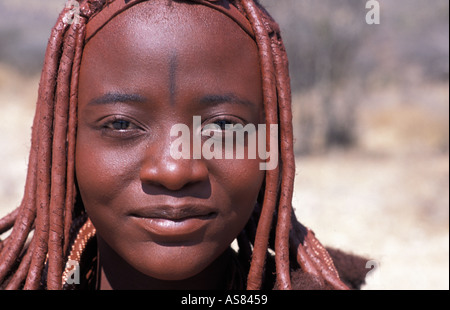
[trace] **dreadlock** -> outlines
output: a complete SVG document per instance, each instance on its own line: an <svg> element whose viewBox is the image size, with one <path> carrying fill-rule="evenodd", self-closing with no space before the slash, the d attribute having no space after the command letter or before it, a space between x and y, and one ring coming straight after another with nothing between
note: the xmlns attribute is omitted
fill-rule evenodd
<svg viewBox="0 0 450 310"><path fill-rule="evenodd" d="M10 232L4 240L0 240L0 287L8 289L62 289L62 278L64 266L69 256L71 240L79 227L79 219L85 210L78 201L74 169L77 111L78 78L83 48L86 43L86 25L96 15L113 2L122 0L77 0L80 8L79 20L75 23L67 23L67 16L73 13L68 6L61 12L53 29L47 48L39 89L36 111L33 123L30 155L23 200L18 208L0 220L0 234ZM299 267L321 286L342 289L347 288L341 280L327 251L315 237L313 232L297 221L291 204L294 185L295 163L293 148L293 139L290 83L287 57L278 25L256 0L228 0L248 21L258 47L262 76L266 129L271 124L279 124L280 158L278 168L267 171L261 198L248 223L237 239L239 247L239 261L248 268L247 289L262 289L265 275L272 272L266 263L269 249L275 250L276 287L280 289L292 289L290 270ZM205 4L228 1L220 0L189 0Z"/></svg>

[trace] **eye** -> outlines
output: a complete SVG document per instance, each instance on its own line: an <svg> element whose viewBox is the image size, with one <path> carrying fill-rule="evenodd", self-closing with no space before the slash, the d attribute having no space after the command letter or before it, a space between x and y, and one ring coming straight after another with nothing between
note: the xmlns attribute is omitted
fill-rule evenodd
<svg viewBox="0 0 450 310"><path fill-rule="evenodd" d="M205 120L202 126L201 132L203 137L211 137L217 139L223 139L226 137L233 136L237 132L241 131L247 123L242 119L238 117L230 115L221 115Z"/></svg>
<svg viewBox="0 0 450 310"><path fill-rule="evenodd" d="M138 126L132 121L123 116L112 116L104 121L102 126L103 128L104 129L116 131L125 131L129 130L140 129L140 127Z"/></svg>
<svg viewBox="0 0 450 310"><path fill-rule="evenodd" d="M203 135L210 136L214 133L220 136L230 134L235 130L235 126L240 124L244 125L243 121L235 117L227 116L222 116L220 117L214 118L207 121L203 124L202 131Z"/></svg>
<svg viewBox="0 0 450 310"><path fill-rule="evenodd" d="M115 120L115 121L105 124L104 128L106 128L114 130L126 130L130 128L131 124L132 123L126 120Z"/></svg>
<svg viewBox="0 0 450 310"><path fill-rule="evenodd" d="M212 124L215 124L219 126L222 131L227 130L226 125L235 125L236 123L231 120L225 119L221 119L216 121Z"/></svg>
<svg viewBox="0 0 450 310"><path fill-rule="evenodd" d="M136 136L142 134L142 128L132 121L122 116L112 116L104 121L101 127L103 135L115 138L131 138Z"/></svg>

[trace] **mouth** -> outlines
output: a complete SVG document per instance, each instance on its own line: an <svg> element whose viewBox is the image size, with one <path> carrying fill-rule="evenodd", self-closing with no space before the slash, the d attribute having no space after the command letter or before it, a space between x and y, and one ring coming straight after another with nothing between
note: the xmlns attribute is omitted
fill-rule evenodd
<svg viewBox="0 0 450 310"><path fill-rule="evenodd" d="M217 216L217 212L210 208L197 206L184 206L180 207L162 206L141 209L134 212L130 213L130 217L135 221L137 225L145 230L152 235L153 240L161 242L179 242L183 240L190 240L193 238L202 236L205 229Z"/></svg>
<svg viewBox="0 0 450 310"><path fill-rule="evenodd" d="M157 207L150 207L141 209L130 213L131 216L139 218L156 219L160 219L172 221L177 222L195 218L204 219L208 219L217 213L211 209L206 207L194 206L183 206L179 207L165 206L159 206Z"/></svg>

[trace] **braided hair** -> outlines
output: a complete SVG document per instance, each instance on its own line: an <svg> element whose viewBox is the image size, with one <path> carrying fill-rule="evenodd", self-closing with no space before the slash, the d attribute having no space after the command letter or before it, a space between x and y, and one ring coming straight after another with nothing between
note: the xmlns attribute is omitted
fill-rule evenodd
<svg viewBox="0 0 450 310"><path fill-rule="evenodd" d="M86 42L86 26L91 19L112 3L125 0L77 0L80 14L76 23L69 23L67 16L73 13L68 6L60 14L50 36L41 77L35 116L33 121L31 147L24 196L20 206L0 220L0 234L9 233L5 239L0 241L0 287L8 289L62 289L62 273L69 254L71 241L80 225L78 218L85 212L77 192L74 167L77 114L78 79L83 49ZM266 275L276 273L276 289L292 289L290 271L299 268L321 286L339 289L346 289L327 251L314 236L313 232L297 221L291 204L294 186L295 164L293 141L290 82L287 57L278 25L257 0L189 0L203 3L226 2L236 8L249 23L258 47L263 86L264 106L267 125L279 124L280 158L278 168L267 171L258 204L245 228L237 238L239 249L238 256L240 262L248 272L246 283L247 289L261 289ZM275 252L274 267L268 264L269 248Z"/></svg>

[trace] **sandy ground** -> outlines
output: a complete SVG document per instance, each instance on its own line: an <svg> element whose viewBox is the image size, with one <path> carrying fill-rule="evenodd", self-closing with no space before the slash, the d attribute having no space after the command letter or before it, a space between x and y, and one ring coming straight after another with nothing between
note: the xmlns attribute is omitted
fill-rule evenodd
<svg viewBox="0 0 450 310"><path fill-rule="evenodd" d="M365 289L449 289L449 235L448 231L449 193L449 156L438 156L418 158L377 158L345 153L316 158L302 158L297 161L297 177L294 203L298 218L313 229L318 237L324 244L346 250L366 257L371 260L366 267L376 266L376 270L370 272Z"/></svg>
<svg viewBox="0 0 450 310"><path fill-rule="evenodd" d="M449 289L449 154L381 155L377 156L356 152L335 152L328 155L298 158L294 204L298 218L306 225L312 228L322 243L362 255L371 260L367 265L377 267L370 274L365 289ZM36 77L19 82L12 72L0 76L0 164L0 216L4 215L20 203L25 179L34 102L36 97L38 81Z"/></svg>
<svg viewBox="0 0 450 310"><path fill-rule="evenodd" d="M8 209L9 210L20 204L25 179L31 135L31 129L34 113L34 107L37 96L37 91L39 80L38 76L25 79L10 68L3 66L0 62L0 173L0 216L4 215Z"/></svg>

